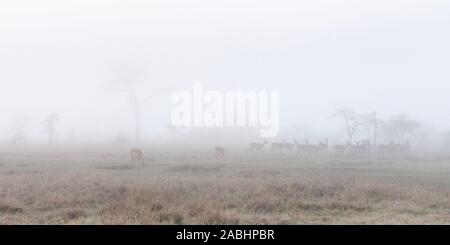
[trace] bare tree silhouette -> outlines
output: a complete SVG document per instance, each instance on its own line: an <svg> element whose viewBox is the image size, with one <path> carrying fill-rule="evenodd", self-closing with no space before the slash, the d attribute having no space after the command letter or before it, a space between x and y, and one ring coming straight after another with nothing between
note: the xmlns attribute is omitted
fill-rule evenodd
<svg viewBox="0 0 450 245"><path fill-rule="evenodd" d="M141 139L141 109L144 104L149 98L145 99L140 98L137 92L138 91L137 86L139 82L138 78L142 73L142 71L138 70L123 69L119 69L120 74L117 75L117 79L107 84L108 88L118 89L118 90L123 92L128 95L130 105L132 109L134 121L134 140L137 145Z"/></svg>
<svg viewBox="0 0 450 245"><path fill-rule="evenodd" d="M48 144L51 145L52 145L55 131L56 129L56 124L59 120L60 116L58 115L60 114L52 113L48 115L45 121L43 121L44 126L44 130L48 135Z"/></svg>
<svg viewBox="0 0 450 245"><path fill-rule="evenodd" d="M141 140L141 121L142 109L143 105L147 103L151 99L163 91L167 91L169 89L158 87L152 86L152 91L159 89L158 93L154 93L144 98L141 97L138 92L139 90L138 86L141 82L145 69L141 68L133 69L125 67L121 67L114 69L116 73L116 78L112 81L107 83L106 86L107 89L114 89L123 92L128 95L129 103L131 107L133 115L134 123L134 140L135 144L139 144Z"/></svg>
<svg viewBox="0 0 450 245"><path fill-rule="evenodd" d="M12 143L14 144L18 144L22 142L26 141L27 137L28 129L28 124L30 119L25 115L17 115L12 118L11 133L12 131Z"/></svg>
<svg viewBox="0 0 450 245"><path fill-rule="evenodd" d="M354 110L348 109L338 109L335 114L331 115L334 117L340 118L344 123L344 127L348 138L348 143L351 145L353 141L353 138L355 134L360 128L362 124L360 119Z"/></svg>
<svg viewBox="0 0 450 245"><path fill-rule="evenodd" d="M391 140L395 141L400 144L404 144L407 143L407 137L412 135L420 126L420 124L416 120L412 119L407 115L403 114L393 115L389 120L388 118L383 125L383 130L385 134L389 136Z"/></svg>
<svg viewBox="0 0 450 245"><path fill-rule="evenodd" d="M377 118L377 112L375 111L372 113L364 114L360 115L362 125L366 131L367 135L367 139L368 139L372 138L372 142L374 147L378 146L377 145L378 140L379 126L382 122L382 120Z"/></svg>

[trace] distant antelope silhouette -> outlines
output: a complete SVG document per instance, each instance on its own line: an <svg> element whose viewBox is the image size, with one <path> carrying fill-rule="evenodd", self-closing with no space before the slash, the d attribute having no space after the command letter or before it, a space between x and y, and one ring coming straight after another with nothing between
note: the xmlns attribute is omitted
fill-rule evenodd
<svg viewBox="0 0 450 245"><path fill-rule="evenodd" d="M362 141L357 141L356 145L351 145L350 148L350 154L354 155L355 156L363 156L369 154L371 151L372 146L371 145L370 140L360 140Z"/></svg>
<svg viewBox="0 0 450 245"><path fill-rule="evenodd" d="M380 154L389 155L408 154L409 154L411 149L410 143L411 142L407 141L404 143L398 144L400 143L394 143L393 140L390 144L386 145L378 145L378 153Z"/></svg>
<svg viewBox="0 0 450 245"><path fill-rule="evenodd" d="M225 156L225 149L222 147L216 147L215 150L215 154L216 158L224 158Z"/></svg>
<svg viewBox="0 0 450 245"><path fill-rule="evenodd" d="M130 151L130 155L131 161L136 162L141 162L143 168L145 164L143 151L141 149L137 148L132 148Z"/></svg>
<svg viewBox="0 0 450 245"><path fill-rule="evenodd" d="M254 142L249 144L249 146L248 150L251 151L261 151L267 143L267 141L265 140L263 140L263 143L254 143Z"/></svg>
<svg viewBox="0 0 450 245"><path fill-rule="evenodd" d="M325 150L324 149L328 147L327 144L322 142L318 145L309 144L309 140L305 140L305 144L298 144L296 145L296 149L297 153L307 155L316 154L321 152Z"/></svg>
<svg viewBox="0 0 450 245"><path fill-rule="evenodd" d="M345 154L345 153L350 146L350 144L348 141L346 145L336 145L334 146L334 150L336 154Z"/></svg>
<svg viewBox="0 0 450 245"><path fill-rule="evenodd" d="M297 142L296 147L296 152L299 154L306 154L308 153L309 141L307 140L305 140L305 144L298 144Z"/></svg>
<svg viewBox="0 0 450 245"><path fill-rule="evenodd" d="M289 152L290 151L298 144L294 139L294 143L289 143L285 141L287 140L283 140L282 147L285 150Z"/></svg>
<svg viewBox="0 0 450 245"><path fill-rule="evenodd" d="M283 143L279 143L275 142L271 144L271 151L273 152L277 152L281 151L283 147Z"/></svg>
<svg viewBox="0 0 450 245"><path fill-rule="evenodd" d="M294 143L290 143L288 142L284 139L282 139L282 142L275 142L271 144L271 151L274 152L289 152L298 144L294 139Z"/></svg>

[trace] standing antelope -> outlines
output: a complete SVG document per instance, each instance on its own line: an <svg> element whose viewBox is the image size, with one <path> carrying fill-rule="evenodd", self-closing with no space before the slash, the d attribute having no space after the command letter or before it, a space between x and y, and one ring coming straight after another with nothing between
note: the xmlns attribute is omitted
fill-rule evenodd
<svg viewBox="0 0 450 245"><path fill-rule="evenodd" d="M289 151L297 144L295 143L289 143L284 139L283 138L282 142L276 143L272 143L271 146L271 151L274 152L283 152L283 150Z"/></svg>
<svg viewBox="0 0 450 245"><path fill-rule="evenodd" d="M308 153L309 141L307 140L305 140L305 144L298 144L297 142L296 148L296 152L299 154L306 154Z"/></svg>
<svg viewBox="0 0 450 245"><path fill-rule="evenodd" d="M404 154L408 154L410 153L410 149L411 147L409 141L404 142L406 143L400 144L397 143L397 144L392 141L387 145L378 145L378 153L385 155L391 155Z"/></svg>
<svg viewBox="0 0 450 245"><path fill-rule="evenodd" d="M131 161L136 162L138 161L142 163L142 167L144 167L145 164L143 151L141 149L137 148L132 148L130 151L130 155Z"/></svg>
<svg viewBox="0 0 450 245"><path fill-rule="evenodd" d="M263 148L267 143L267 141L265 140L263 140L263 143L250 143L249 146L248 150L251 151L261 151Z"/></svg>
<svg viewBox="0 0 450 245"><path fill-rule="evenodd" d="M371 145L370 140L364 140L360 141L357 141L356 145L351 145L350 148L350 153L355 156L364 156L370 154L372 146Z"/></svg>
<svg viewBox="0 0 450 245"><path fill-rule="evenodd" d="M320 141L318 145L312 145L311 143L310 145L308 139L307 141L306 139L304 144L299 144L296 142L295 141L296 147L296 152L300 154L309 155L323 153L327 153L329 144L328 142L328 138L323 138L325 139L324 141Z"/></svg>
<svg viewBox="0 0 450 245"><path fill-rule="evenodd" d="M283 147L283 143L277 143L275 142L271 144L271 151L274 152L279 152Z"/></svg>
<svg viewBox="0 0 450 245"><path fill-rule="evenodd" d="M294 143L289 143L284 140L283 139L282 148L283 148L288 152L289 152L298 144L294 139Z"/></svg>
<svg viewBox="0 0 450 245"><path fill-rule="evenodd" d="M216 147L215 150L215 154L216 158L224 158L225 154L225 149L222 147Z"/></svg>

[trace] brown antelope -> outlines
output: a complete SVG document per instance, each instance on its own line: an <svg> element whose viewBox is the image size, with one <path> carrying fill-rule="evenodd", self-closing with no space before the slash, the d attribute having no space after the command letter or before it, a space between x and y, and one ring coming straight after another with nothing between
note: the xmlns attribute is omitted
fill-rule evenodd
<svg viewBox="0 0 450 245"><path fill-rule="evenodd" d="M274 152L278 152L282 150L283 146L284 143L275 143L275 142L271 144L271 151Z"/></svg>
<svg viewBox="0 0 450 245"><path fill-rule="evenodd" d="M296 147L297 153L302 154L309 155L311 154L326 153L328 148L328 139L327 139L323 142L321 142L317 145L311 145L308 140L305 140L305 144L301 145L302 144L296 144Z"/></svg>
<svg viewBox="0 0 450 245"><path fill-rule="evenodd" d="M263 140L263 143L250 143L249 146L248 150L251 151L261 151L263 148L267 143L267 141L265 140Z"/></svg>
<svg viewBox="0 0 450 245"><path fill-rule="evenodd" d="M283 139L282 148L289 152L298 144L295 140L294 143L288 143L284 140Z"/></svg>
<svg viewBox="0 0 450 245"><path fill-rule="evenodd" d="M297 142L296 146L296 150L298 154L306 154L308 153L309 141L307 140L305 140L305 144L301 145L303 144L298 144Z"/></svg>
<svg viewBox="0 0 450 245"><path fill-rule="evenodd" d="M409 141L405 141L407 142L403 144L397 144L392 141L390 144L386 145L379 145L378 148L378 153L386 155L406 154L408 154L410 153L410 149L411 147Z"/></svg>
<svg viewBox="0 0 450 245"><path fill-rule="evenodd" d="M137 148L132 148L130 151L130 155L131 161L136 162L141 162L143 167L145 164L143 151L141 149Z"/></svg>
<svg viewBox="0 0 450 245"><path fill-rule="evenodd" d="M271 151L274 152L282 152L284 150L289 151L293 149L296 144L297 143L289 143L284 139L283 138L282 142L276 143L272 143L271 146Z"/></svg>
<svg viewBox="0 0 450 245"><path fill-rule="evenodd" d="M215 150L215 154L216 158L224 158L225 154L225 149L222 147L216 147Z"/></svg>
<svg viewBox="0 0 450 245"><path fill-rule="evenodd" d="M356 145L354 145L350 146L350 153L353 155L361 156L369 154L371 150L371 145L370 140L361 140L363 141L358 141Z"/></svg>

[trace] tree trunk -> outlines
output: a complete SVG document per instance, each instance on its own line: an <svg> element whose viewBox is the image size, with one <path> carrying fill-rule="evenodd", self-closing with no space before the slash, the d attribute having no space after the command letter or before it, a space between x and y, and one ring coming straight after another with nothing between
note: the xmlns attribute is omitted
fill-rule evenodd
<svg viewBox="0 0 450 245"><path fill-rule="evenodd" d="M348 138L349 142L347 142L351 145L352 145L352 141L354 132L352 128L349 126L348 127L347 132L348 134Z"/></svg>

